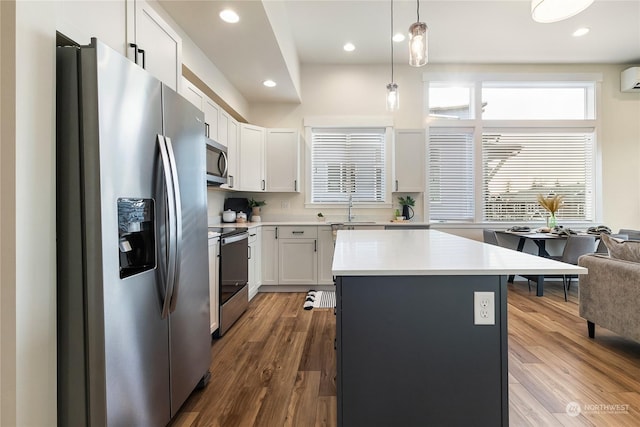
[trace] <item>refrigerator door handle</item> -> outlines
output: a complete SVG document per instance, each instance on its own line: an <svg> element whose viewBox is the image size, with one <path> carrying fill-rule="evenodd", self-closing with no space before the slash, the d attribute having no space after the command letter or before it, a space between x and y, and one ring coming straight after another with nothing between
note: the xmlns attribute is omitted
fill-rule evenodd
<svg viewBox="0 0 640 427"><path fill-rule="evenodd" d="M168 252L165 293L163 301L162 314L162 318L166 318L169 313L169 305L174 289L176 262L176 246L174 242L176 238L176 215L174 202L175 198L173 180L169 155L166 142L164 136L157 134L157 141L162 161L166 190L168 214L166 227L168 231L167 241L168 243Z"/></svg>
<svg viewBox="0 0 640 427"><path fill-rule="evenodd" d="M175 310L178 298L181 255L182 247L182 213L180 188L177 171L177 164L175 158L174 152L170 138L165 136L165 138L169 160L171 164L172 183L173 187L175 212L175 268L172 292L170 298L169 314Z"/></svg>

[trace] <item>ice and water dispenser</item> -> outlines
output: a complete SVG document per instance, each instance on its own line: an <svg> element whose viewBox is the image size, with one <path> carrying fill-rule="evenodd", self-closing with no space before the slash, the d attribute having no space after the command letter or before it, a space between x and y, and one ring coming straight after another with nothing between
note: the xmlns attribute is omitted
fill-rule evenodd
<svg viewBox="0 0 640 427"><path fill-rule="evenodd" d="M155 236L154 203L152 199L119 198L117 202L118 206L119 257L120 267L120 278L125 278L154 268L156 263L155 246Z"/></svg>

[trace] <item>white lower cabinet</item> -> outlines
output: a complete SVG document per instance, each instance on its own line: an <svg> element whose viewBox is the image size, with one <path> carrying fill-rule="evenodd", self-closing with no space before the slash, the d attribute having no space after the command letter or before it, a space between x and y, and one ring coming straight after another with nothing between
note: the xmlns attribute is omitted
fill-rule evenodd
<svg viewBox="0 0 640 427"><path fill-rule="evenodd" d="M261 237L261 233L260 226L249 230L249 238L248 245L249 249L248 270L248 285L249 301L256 295L261 284L262 277L261 244L262 246Z"/></svg>
<svg viewBox="0 0 640 427"><path fill-rule="evenodd" d="M279 267L278 271L279 277L279 284L285 285L289 284L294 285L310 285L317 284L317 239L281 239L279 242Z"/></svg>
<svg viewBox="0 0 640 427"><path fill-rule="evenodd" d="M262 286L293 285L333 285L332 266L334 244L331 226L261 226L262 236Z"/></svg>
<svg viewBox="0 0 640 427"><path fill-rule="evenodd" d="M313 285L317 284L317 268L318 264L317 253L317 226L283 226L279 228L279 238L278 247L279 259L278 268L279 284L284 285Z"/></svg>
<svg viewBox="0 0 640 427"><path fill-rule="evenodd" d="M332 228L329 226L318 226L318 279L317 283L320 285L332 285L333 283L332 265L334 252L334 241Z"/></svg>
<svg viewBox="0 0 640 427"><path fill-rule="evenodd" d="M210 314L210 332L213 333L219 328L219 260L218 262L219 254L219 237L208 239L208 253L209 275Z"/></svg>
<svg viewBox="0 0 640 427"><path fill-rule="evenodd" d="M263 226L261 231L262 235L262 285L279 285L278 276L278 236L278 226Z"/></svg>

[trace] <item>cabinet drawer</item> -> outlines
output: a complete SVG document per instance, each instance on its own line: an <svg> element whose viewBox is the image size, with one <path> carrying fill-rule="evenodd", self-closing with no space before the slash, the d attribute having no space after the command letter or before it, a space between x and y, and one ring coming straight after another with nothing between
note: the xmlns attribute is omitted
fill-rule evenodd
<svg viewBox="0 0 640 427"><path fill-rule="evenodd" d="M247 231L249 232L248 244L253 244L257 242L257 232L255 229Z"/></svg>
<svg viewBox="0 0 640 427"><path fill-rule="evenodd" d="M278 238L284 239L291 238L317 238L317 227L313 226L282 226L278 228Z"/></svg>

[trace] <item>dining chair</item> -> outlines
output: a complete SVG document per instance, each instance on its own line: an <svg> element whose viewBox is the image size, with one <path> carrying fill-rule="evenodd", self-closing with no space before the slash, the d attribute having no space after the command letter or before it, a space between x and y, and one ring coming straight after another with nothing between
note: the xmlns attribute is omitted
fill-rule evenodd
<svg viewBox="0 0 640 427"><path fill-rule="evenodd" d="M624 234L628 236L627 240L640 240L640 232L639 230L627 229L620 229L618 234Z"/></svg>
<svg viewBox="0 0 640 427"><path fill-rule="evenodd" d="M593 253L595 249L595 242L596 236L592 235L570 235L567 239L562 255L558 256L551 256L550 258L570 264L577 265L578 259L581 256L589 253ZM563 282L564 298L567 302L567 291L570 287L572 278L577 277L577 275L562 275Z"/></svg>
<svg viewBox="0 0 640 427"><path fill-rule="evenodd" d="M484 243L486 243L494 245L499 246L496 233L495 230L491 229L483 229L483 239Z"/></svg>

